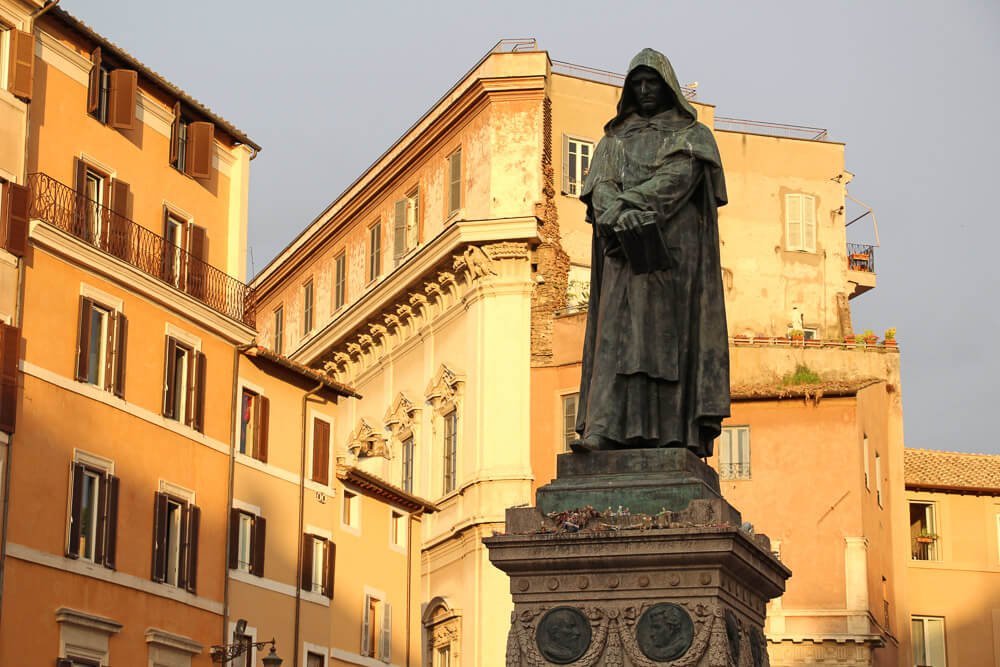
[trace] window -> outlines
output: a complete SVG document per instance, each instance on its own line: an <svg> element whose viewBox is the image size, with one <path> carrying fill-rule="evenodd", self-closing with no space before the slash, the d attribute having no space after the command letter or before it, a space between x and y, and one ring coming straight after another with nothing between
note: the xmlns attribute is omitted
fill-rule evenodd
<svg viewBox="0 0 1000 667"><path fill-rule="evenodd" d="M313 280L310 278L303 286L303 336L309 334L313 328L314 293L313 288Z"/></svg>
<svg viewBox="0 0 1000 667"><path fill-rule="evenodd" d="M581 192L585 178L589 169L591 159L593 154L594 144L590 141L574 138L564 135L563 168L563 192L568 195L579 196Z"/></svg>
<svg viewBox="0 0 1000 667"><path fill-rule="evenodd" d="M99 303L82 295L81 300L77 345L76 371L75 376L78 381L89 383L107 391L112 391L119 397L124 397L125 369L125 358L127 339L127 321L124 315L117 310Z"/></svg>
<svg viewBox="0 0 1000 667"><path fill-rule="evenodd" d="M187 500L164 492L156 492L155 497L152 580L185 589L192 593L196 592L198 545L199 537L200 509Z"/></svg>
<svg viewBox="0 0 1000 667"><path fill-rule="evenodd" d="M562 396L563 448L564 451L569 451L570 443L577 439L576 427L579 393L575 393Z"/></svg>
<svg viewBox="0 0 1000 667"><path fill-rule="evenodd" d="M946 667L945 633L943 617L930 617L914 616L911 620L911 636L914 667Z"/></svg>
<svg viewBox="0 0 1000 667"><path fill-rule="evenodd" d="M461 149L458 149L448 157L449 172L448 201L448 215L449 217L455 213L461 208L462 202L461 194L462 176L462 170Z"/></svg>
<svg viewBox="0 0 1000 667"><path fill-rule="evenodd" d="M437 648L434 660L434 667L450 667L451 663L451 649L450 645L447 645Z"/></svg>
<svg viewBox="0 0 1000 667"><path fill-rule="evenodd" d="M346 287L346 254L342 251L335 259L334 305L334 311L338 310L345 305Z"/></svg>
<svg viewBox="0 0 1000 667"><path fill-rule="evenodd" d="M310 651L306 652L306 667L325 667L326 664L324 655Z"/></svg>
<svg viewBox="0 0 1000 667"><path fill-rule="evenodd" d="M165 243L163 251L163 262L161 274L164 280L176 287L181 288L184 275L184 267L185 254L188 247L188 235L189 225L187 220L170 210L166 210L164 216L164 237Z"/></svg>
<svg viewBox="0 0 1000 667"><path fill-rule="evenodd" d="M373 282L381 273L381 222L377 221L369 228L368 281Z"/></svg>
<svg viewBox="0 0 1000 667"><path fill-rule="evenodd" d="M8 70L10 61L11 37L11 28L5 24L0 23L0 88L7 89Z"/></svg>
<svg viewBox="0 0 1000 667"><path fill-rule="evenodd" d="M391 545L395 547L405 547L406 543L406 518L402 513L392 510L390 520L390 533Z"/></svg>
<svg viewBox="0 0 1000 667"><path fill-rule="evenodd" d="M239 453L247 455L266 463L268 459L269 405L269 399L248 389L243 388L241 396L241 411L240 415L241 425L239 447Z"/></svg>
<svg viewBox="0 0 1000 667"><path fill-rule="evenodd" d="M322 419L313 418L312 456L311 458L312 464L311 479L320 484L329 485L330 454L330 423Z"/></svg>
<svg viewBox="0 0 1000 667"><path fill-rule="evenodd" d="M875 456L876 497L879 507L883 507L882 486L881 463L880 455L876 451Z"/></svg>
<svg viewBox="0 0 1000 667"><path fill-rule="evenodd" d="M69 521L67 556L93 562L114 570L115 566L119 480L106 469L78 461L73 463L72 470L71 510Z"/></svg>
<svg viewBox="0 0 1000 667"><path fill-rule="evenodd" d="M177 288L185 291L199 299L204 299L207 289L207 271L208 263L206 230L202 227L194 225L190 219L168 208L164 208L164 242L162 247L161 270L160 278Z"/></svg>
<svg viewBox="0 0 1000 667"><path fill-rule="evenodd" d="M394 262L397 266L409 251L415 246L419 227L419 189L415 188L402 199L395 203L394 214Z"/></svg>
<svg viewBox="0 0 1000 667"><path fill-rule="evenodd" d="M391 661L391 605L373 594L365 594L364 615L362 627L362 638L361 655L376 658L387 663Z"/></svg>
<svg viewBox="0 0 1000 667"><path fill-rule="evenodd" d="M282 354L283 346L283 306L278 306L274 311L274 321L273 348L276 354Z"/></svg>
<svg viewBox="0 0 1000 667"><path fill-rule="evenodd" d="M233 636L233 643L236 644L246 645L247 647L243 654L237 657L234 662L234 667L255 667L255 644L254 646L255 637L250 634L239 634L234 631Z"/></svg>
<svg viewBox="0 0 1000 667"><path fill-rule="evenodd" d="M169 160L171 165L181 172L194 178L207 179L211 177L214 148L214 126L212 122L192 121L183 113L181 103L177 102L174 107L174 117L171 127L171 134Z"/></svg>
<svg viewBox="0 0 1000 667"><path fill-rule="evenodd" d="M443 493L449 493L455 489L457 474L456 468L457 460L457 410L453 410L444 415L444 442Z"/></svg>
<svg viewBox="0 0 1000 667"><path fill-rule="evenodd" d="M96 246L101 247L110 226L109 204L112 198L111 185L113 180L108 172L80 159L76 159L76 185L78 197L72 232L75 236ZM120 196L114 206L118 213L125 214Z"/></svg>
<svg viewBox="0 0 1000 667"><path fill-rule="evenodd" d="M303 562L301 587L304 591L319 594L331 599L333 599L336 545L327 538L306 533L303 540Z"/></svg>
<svg viewBox="0 0 1000 667"><path fill-rule="evenodd" d="M230 518L230 545L229 568L239 570L261 577L264 573L264 565L266 530L266 519L256 514L236 508L232 508Z"/></svg>
<svg viewBox="0 0 1000 667"><path fill-rule="evenodd" d="M785 202L786 250L797 251L816 252L816 232L815 199L812 195L796 194L786 194Z"/></svg>
<svg viewBox="0 0 1000 667"><path fill-rule="evenodd" d="M935 504L927 502L911 502L909 504L909 511L911 546L911 560L940 560L939 543Z"/></svg>
<svg viewBox="0 0 1000 667"><path fill-rule="evenodd" d="M722 479L751 479L750 454L750 426L739 426L737 427L723 427L719 443L719 472Z"/></svg>
<svg viewBox="0 0 1000 667"><path fill-rule="evenodd" d="M206 356L191 346L167 335L166 340L163 409L163 417L179 421L201 432L204 432L204 406L206 375Z"/></svg>
<svg viewBox="0 0 1000 667"><path fill-rule="evenodd" d="M402 487L405 492L409 493L413 493L414 451L414 441L412 435L403 441L402 446Z"/></svg>
<svg viewBox="0 0 1000 667"><path fill-rule="evenodd" d="M864 481L866 490L870 490L870 454L869 439L866 433L863 437L863 457Z"/></svg>
<svg viewBox="0 0 1000 667"><path fill-rule="evenodd" d="M33 76L35 56L35 38L33 33L17 30L4 25L3 39L10 47L3 50L6 55L6 66L4 70L6 77L6 87L13 95L26 101L30 100L33 87Z"/></svg>
<svg viewBox="0 0 1000 667"><path fill-rule="evenodd" d="M137 83L138 76L135 70L115 69L103 60L101 47L97 47L91 54L92 65L89 77L87 104L87 112L98 121L116 128L131 129L135 127L136 115Z"/></svg>
<svg viewBox="0 0 1000 667"><path fill-rule="evenodd" d="M359 497L355 494L345 490L343 494L342 505L342 524L347 527L358 528L360 524Z"/></svg>

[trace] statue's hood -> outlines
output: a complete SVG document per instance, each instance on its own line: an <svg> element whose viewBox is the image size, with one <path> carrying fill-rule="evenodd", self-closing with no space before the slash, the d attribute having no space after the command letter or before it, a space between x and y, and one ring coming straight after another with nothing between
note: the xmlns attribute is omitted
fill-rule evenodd
<svg viewBox="0 0 1000 667"><path fill-rule="evenodd" d="M638 67L647 67L657 72L672 92L676 101L676 109L681 113L689 117L692 122L697 121L697 112L684 96L676 75L669 61L662 53L650 48L644 48L631 61L622 89L622 93L618 103L616 116L606 126L607 130L621 123L636 110L637 106L629 84L629 80Z"/></svg>

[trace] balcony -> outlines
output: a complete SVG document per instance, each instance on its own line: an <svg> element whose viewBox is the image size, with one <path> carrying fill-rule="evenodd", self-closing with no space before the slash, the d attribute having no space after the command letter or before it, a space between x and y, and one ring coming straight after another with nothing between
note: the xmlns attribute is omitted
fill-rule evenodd
<svg viewBox="0 0 1000 667"><path fill-rule="evenodd" d="M866 244L847 243L847 252L848 281L852 288L849 298L853 298L870 290L876 286L876 279L874 257L874 246Z"/></svg>
<svg viewBox="0 0 1000 667"><path fill-rule="evenodd" d="M814 141L826 141L828 137L828 132L825 128L761 121L720 116L716 116L714 120L714 126L716 130L730 131L776 137Z"/></svg>
<svg viewBox="0 0 1000 667"><path fill-rule="evenodd" d="M42 221L130 265L203 303L220 314L251 327L255 326L255 306L253 292L249 286L133 221L90 199L81 193L43 173L29 174L27 185L30 191L29 218Z"/></svg>

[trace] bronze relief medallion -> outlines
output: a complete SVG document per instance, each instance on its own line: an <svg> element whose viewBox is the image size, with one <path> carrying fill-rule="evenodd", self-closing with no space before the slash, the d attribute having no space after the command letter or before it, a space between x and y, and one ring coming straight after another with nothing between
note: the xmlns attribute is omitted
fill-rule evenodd
<svg viewBox="0 0 1000 667"><path fill-rule="evenodd" d="M666 662L674 660L685 654L692 644L694 635L694 625L688 613L679 605L671 603L660 603L649 608L641 616L636 628L638 645L645 656L654 661Z"/></svg>
<svg viewBox="0 0 1000 667"><path fill-rule="evenodd" d="M543 657L551 663L566 664L576 661L587 651L591 643L592 633L589 621L579 609L565 606L551 609L543 616L537 627L535 635L537 646Z"/></svg>

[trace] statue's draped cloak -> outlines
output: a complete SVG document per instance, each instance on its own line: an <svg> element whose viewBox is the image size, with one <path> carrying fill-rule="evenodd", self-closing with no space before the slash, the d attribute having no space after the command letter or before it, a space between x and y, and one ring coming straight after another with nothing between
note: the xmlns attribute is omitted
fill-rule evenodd
<svg viewBox="0 0 1000 667"><path fill-rule="evenodd" d="M649 118L637 115L627 76L616 117L605 126L605 134L596 148L581 195L594 231L590 298L584 349L577 429L586 439L598 435L625 446L686 446L701 456L709 456L723 418L730 415L728 342L719 251L717 208L727 202L719 152L710 129L697 121L696 111L685 99L668 60L656 51L645 49L632 61L629 76L641 65L656 70L674 93L674 107ZM656 225L668 249L669 269L638 274L632 272L612 230L621 213L630 210L655 212Z"/></svg>

